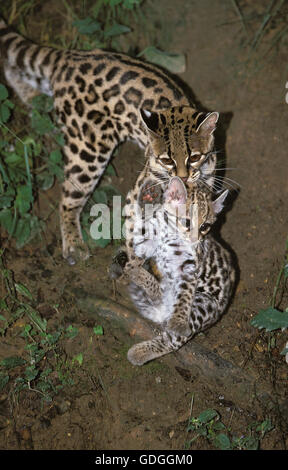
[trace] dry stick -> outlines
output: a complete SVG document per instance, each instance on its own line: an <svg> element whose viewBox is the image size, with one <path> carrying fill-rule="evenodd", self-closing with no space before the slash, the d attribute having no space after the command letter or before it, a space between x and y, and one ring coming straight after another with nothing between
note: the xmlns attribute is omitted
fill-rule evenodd
<svg viewBox="0 0 288 470"><path fill-rule="evenodd" d="M227 394L229 396L233 395L233 400L241 407L247 408L249 401L254 399L256 389L256 396L261 401L271 400L270 394L271 392L270 387L265 383L261 384L257 378L251 376L241 368L222 358L216 353L201 345L197 340L193 339L180 349L174 356L177 361L184 367L199 373L199 377L204 377L215 389ZM100 316L110 321L111 325L119 324L123 330L128 331L129 336L134 339L134 344L138 341L150 339L155 336L155 325L136 314L136 312L110 299L97 297L80 289L74 289L72 292L82 312L90 317L94 317Z"/></svg>
<svg viewBox="0 0 288 470"><path fill-rule="evenodd" d="M244 20L244 18L240 8L237 2L237 0L232 0L232 3L237 14L238 15L242 25L244 32L248 35L246 24Z"/></svg>

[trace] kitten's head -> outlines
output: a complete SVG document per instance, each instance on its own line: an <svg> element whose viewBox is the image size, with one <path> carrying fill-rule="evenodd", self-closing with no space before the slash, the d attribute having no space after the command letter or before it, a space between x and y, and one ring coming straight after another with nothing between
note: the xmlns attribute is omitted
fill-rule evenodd
<svg viewBox="0 0 288 470"><path fill-rule="evenodd" d="M144 123L148 136L150 144L148 150L148 154L151 168L155 174L159 174L159 179L169 178L172 176L177 176L183 180L188 186L193 184L200 178L207 179L209 172L213 173L216 165L216 156L213 152L214 137L213 134L215 130L219 115L217 112L206 113L200 112L193 108L188 106L181 106L171 108L157 112L153 112L143 109L140 110L142 119Z"/></svg>
<svg viewBox="0 0 288 470"><path fill-rule="evenodd" d="M196 187L187 190L182 180L178 177L173 177L170 181L167 189L164 194L164 207L167 212L177 218L177 227L184 236L192 241L197 241L202 239L209 232L217 217L224 207L224 202L228 194L228 190L223 191L217 199L212 201L211 192L204 189L200 189Z"/></svg>

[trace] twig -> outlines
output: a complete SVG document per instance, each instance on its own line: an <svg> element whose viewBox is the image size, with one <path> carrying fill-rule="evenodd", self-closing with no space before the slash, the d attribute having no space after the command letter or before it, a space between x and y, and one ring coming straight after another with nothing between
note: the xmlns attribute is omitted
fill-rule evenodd
<svg viewBox="0 0 288 470"><path fill-rule="evenodd" d="M236 12L239 17L242 24L243 29L246 34L247 36L248 34L247 28L246 26L243 15L237 2L237 0L232 0L232 3Z"/></svg>

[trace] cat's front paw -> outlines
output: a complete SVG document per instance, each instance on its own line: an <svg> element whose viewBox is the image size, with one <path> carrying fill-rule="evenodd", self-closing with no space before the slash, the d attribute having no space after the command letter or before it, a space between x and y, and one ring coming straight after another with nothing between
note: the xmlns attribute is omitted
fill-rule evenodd
<svg viewBox="0 0 288 470"><path fill-rule="evenodd" d="M63 251L63 255L64 259L66 259L67 263L72 266L82 261L84 261L88 259L90 255L89 248L84 242L80 241L77 244L69 246L68 250Z"/></svg>
<svg viewBox="0 0 288 470"><path fill-rule="evenodd" d="M185 337L189 337L191 334L191 329L189 325L188 321L183 320L178 318L173 318L173 317L168 321L166 329L174 334L178 336Z"/></svg>
<svg viewBox="0 0 288 470"><path fill-rule="evenodd" d="M112 262L109 268L109 275L110 279L114 279L112 280L119 279L124 274L125 268L126 262L127 264L128 257L125 251L121 250L113 257Z"/></svg>
<svg viewBox="0 0 288 470"><path fill-rule="evenodd" d="M147 346L146 346L145 342L140 343L136 344L129 349L127 355L128 360L134 365L140 366L154 358L153 355L151 357L151 351L147 350Z"/></svg>

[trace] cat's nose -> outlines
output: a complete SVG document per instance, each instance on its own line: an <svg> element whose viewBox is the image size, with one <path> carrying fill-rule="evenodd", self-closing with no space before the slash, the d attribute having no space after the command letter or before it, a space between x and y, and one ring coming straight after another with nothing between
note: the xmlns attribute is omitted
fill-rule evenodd
<svg viewBox="0 0 288 470"><path fill-rule="evenodd" d="M180 177L183 182L186 183L188 179L188 177Z"/></svg>

